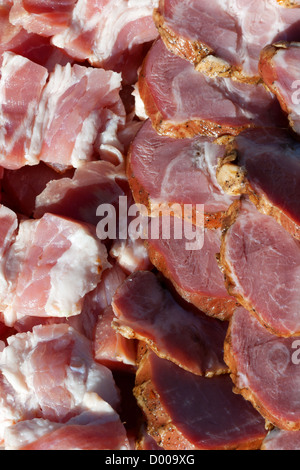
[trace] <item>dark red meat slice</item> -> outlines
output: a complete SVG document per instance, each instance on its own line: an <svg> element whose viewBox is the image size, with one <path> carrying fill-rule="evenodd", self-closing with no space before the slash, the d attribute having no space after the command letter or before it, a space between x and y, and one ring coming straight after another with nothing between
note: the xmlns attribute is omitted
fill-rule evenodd
<svg viewBox="0 0 300 470"><path fill-rule="evenodd" d="M210 376L221 374L227 372L223 359L223 346L227 328L227 324L215 319L209 318L200 312L196 312L189 305L181 306L167 289L162 286L156 276L150 272L138 272L127 279L119 288L114 296L112 306L116 317L113 322L113 327L126 338L135 338L146 342L160 357L168 359L194 374Z"/></svg>
<svg viewBox="0 0 300 470"><path fill-rule="evenodd" d="M237 298L242 305L246 308L267 328L274 333L281 336L291 336L300 333L300 321L299 317L300 299L299 295L300 279L300 243L296 240L271 217L260 213L250 202L243 200L237 207L233 206L223 234L220 260L225 274L229 292Z"/></svg>
<svg viewBox="0 0 300 470"><path fill-rule="evenodd" d="M148 352L142 359L137 375L134 393L148 420L148 431L157 443L167 450L255 449L259 447L266 434L265 421L248 402L232 392L232 382L229 376L225 375L209 378L198 376L186 371L169 361L158 357L152 352Z"/></svg>
<svg viewBox="0 0 300 470"><path fill-rule="evenodd" d="M157 209L168 210L172 204L180 204L183 209L184 204L193 204L193 219L196 221L197 204L204 204L205 224L212 227L220 226L222 217L234 199L226 194L219 185L216 179L216 171L218 164L218 159L222 157L226 146L215 144L213 138L203 137L196 137L192 139L176 139L159 135L153 128L150 120L147 120L137 134L132 143L127 160L127 175L136 202L145 205L153 214Z"/></svg>
<svg viewBox="0 0 300 470"><path fill-rule="evenodd" d="M236 392L241 393L268 421L282 429L295 431L300 429L300 409L299 396L297 384L300 376L299 362L298 358L299 352L299 341L297 337L287 338L281 338L269 332L243 307L236 311L231 320L225 347L225 360L231 371L231 376L236 388Z"/></svg>

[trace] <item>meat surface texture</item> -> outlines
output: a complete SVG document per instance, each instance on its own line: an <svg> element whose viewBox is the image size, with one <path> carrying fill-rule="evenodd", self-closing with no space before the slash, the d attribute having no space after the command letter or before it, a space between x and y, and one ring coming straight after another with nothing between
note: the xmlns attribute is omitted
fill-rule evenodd
<svg viewBox="0 0 300 470"><path fill-rule="evenodd" d="M118 408L120 401L119 393L110 370L94 361L90 342L67 325L36 326L32 332L22 333L11 337L8 341L8 345L2 352L0 358L1 383L0 387L1 401L0 427L2 441L5 429L17 422L36 418L40 418L52 421L56 423L66 423L72 418L88 410L88 403L100 398L110 404L114 409Z"/></svg>
<svg viewBox="0 0 300 470"><path fill-rule="evenodd" d="M261 448L261 450L268 451L275 451L300 450L300 431L287 431L276 428L270 432L265 439Z"/></svg>
<svg viewBox="0 0 300 470"><path fill-rule="evenodd" d="M225 375L209 378L198 376L186 371L169 361L160 358L152 352L147 352L141 361L134 391L139 404L148 418L148 433L166 450L175 448L179 450L244 449L254 449L259 448L266 434L265 422L252 406L241 397L232 393L232 383L229 376Z"/></svg>
<svg viewBox="0 0 300 470"><path fill-rule="evenodd" d="M81 312L84 296L96 287L101 277L102 271L108 266L106 249L92 234L86 227L74 221L46 213L40 220L21 220L15 242L11 245L4 268L5 277L8 284L1 307L4 314L5 322L9 325L13 325L15 321L25 316L54 317L66 317L77 315Z"/></svg>
<svg viewBox="0 0 300 470"><path fill-rule="evenodd" d="M269 214L298 240L300 239L300 213L299 209L300 187L300 149L299 142L291 137L290 133L285 130L269 128L245 131L229 145L224 158L218 169L217 180L224 191L231 195L238 195L246 193L262 214Z"/></svg>
<svg viewBox="0 0 300 470"><path fill-rule="evenodd" d="M0 117L1 121L0 142L0 148L1 154L0 163L3 168L14 169L20 168L26 164L33 165L38 163L38 159L34 156L30 154L31 138L34 122L41 96L48 74L46 69L32 62L27 59L12 53L6 52L3 56L2 64L0 74ZM36 77L33 84L31 80L32 76Z"/></svg>
<svg viewBox="0 0 300 470"><path fill-rule="evenodd" d="M299 371L299 342L297 337L287 338L281 338L271 333L258 322L247 310L241 308L236 311L231 320L225 345L225 360L231 371L231 376L237 391L253 404L266 419L274 425L284 430L295 431L300 430L300 405L297 384L300 378Z"/></svg>
<svg viewBox="0 0 300 470"><path fill-rule="evenodd" d="M139 77L139 92L145 107L146 113L151 119L156 130L160 133L175 137L192 137L198 134L218 137L229 134L237 135L244 129L255 126L270 125L275 122L280 123L282 122L279 106L276 99L260 83L256 86L245 83L234 81L229 78L210 78L199 72L187 61L175 55L166 48L163 42L160 38L154 44L145 58Z"/></svg>
<svg viewBox="0 0 300 470"><path fill-rule="evenodd" d="M237 301L228 292L225 286L223 276L217 262L217 255L220 251L221 241L221 230L203 230L185 222L182 230L182 222L178 219L171 219L171 237L154 237L151 233L146 243L148 250L150 259L155 267L168 279L170 280L177 291L185 300L191 303L202 311L209 315L226 321L232 314L237 305ZM190 249L188 240L183 237L176 239L176 228L180 227L183 232L188 229L193 235L192 249ZM159 223L163 231L164 225L164 217ZM169 222L167 219L166 225L167 227Z"/></svg>
<svg viewBox="0 0 300 470"><path fill-rule="evenodd" d="M223 231L220 261L224 271L229 292L268 329L279 336L289 336L298 335L300 331L299 315L300 299L299 295L300 275L300 242L296 240L270 216L259 213L251 203L245 200L233 207L227 221L227 226Z"/></svg>
<svg viewBox="0 0 300 470"><path fill-rule="evenodd" d="M10 13L9 19L12 24L17 26L21 26L26 30L44 36L52 36L61 32L68 26L71 20L73 10L76 0L66 0L59 2L51 0L50 1L24 0L14 0Z"/></svg>
<svg viewBox="0 0 300 470"><path fill-rule="evenodd" d="M288 115L290 124L295 133L300 134L300 99L299 90L300 86L299 77L300 65L299 67L300 53L300 43L283 43L272 46L268 46L262 51L259 65L260 73L264 81L271 91L277 96L282 108Z"/></svg>
<svg viewBox="0 0 300 470"><path fill-rule="evenodd" d="M119 333L128 338L135 338L146 342L160 357L168 359L194 374L210 376L222 374L227 372L223 359L223 345L228 325L217 320L208 318L202 313L194 310L188 306L181 306L166 288L162 286L154 274L149 272L138 272L128 278L117 291L113 299L112 307L116 316L113 321L113 325Z"/></svg>
<svg viewBox="0 0 300 470"><path fill-rule="evenodd" d="M232 75L240 80L255 81L259 80L258 65L261 50L267 45L276 41L288 41L299 40L299 31L300 9L287 9L272 0L225 0L160 0L159 7L155 13L155 22L168 48L173 52L190 61L197 66L211 74Z"/></svg>
<svg viewBox="0 0 300 470"><path fill-rule="evenodd" d="M93 66L110 66L113 70L113 66L120 61L124 52L130 52L137 46L154 40L158 34L152 18L153 7L157 5L157 0L133 0L128 2L127 0L92 0L89 2L82 0L78 0L74 9L71 21L70 26L60 33L54 36L53 41L54 45L65 50L72 56L80 60L88 60Z"/></svg>
<svg viewBox="0 0 300 470"><path fill-rule="evenodd" d="M204 206L205 225L213 227L220 226L222 217L234 199L226 194L219 185L216 178L216 171L218 164L218 159L222 157L225 150L225 146L214 143L214 138L202 137L196 137L192 139L177 139L159 135L151 125L151 121L149 118L143 125L132 142L127 161L127 175L136 203L145 205L152 215L161 210L164 214L164 210L169 211L171 206L178 204L182 207L182 212L184 217L183 206L189 204L193 205L193 219L196 224L197 212L197 204Z"/></svg>

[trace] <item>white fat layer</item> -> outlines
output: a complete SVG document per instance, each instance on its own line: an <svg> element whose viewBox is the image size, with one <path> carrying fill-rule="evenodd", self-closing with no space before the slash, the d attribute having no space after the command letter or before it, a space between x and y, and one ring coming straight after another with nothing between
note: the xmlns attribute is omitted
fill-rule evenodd
<svg viewBox="0 0 300 470"><path fill-rule="evenodd" d="M98 130L101 122L101 118L98 111L93 111L83 122L81 132L77 135L71 157L71 163L74 168L77 168L81 166L93 152L93 145L95 141L98 134Z"/></svg>
<svg viewBox="0 0 300 470"><path fill-rule="evenodd" d="M80 314L84 295L95 288L100 278L100 274L106 266L107 255L105 247L99 241L88 235L85 230L80 229L70 236L69 240L71 244L70 248L59 258L56 264L51 271L51 288L45 310L49 316L70 316Z"/></svg>
<svg viewBox="0 0 300 470"><path fill-rule="evenodd" d="M117 41L119 33L121 32L125 25L129 23L145 17L151 16L154 8L158 6L158 0L124 0L108 1L107 4L101 7L90 16L88 13L89 9L89 5L87 0L79 0L74 8L71 28L69 28L61 34L54 36L52 40L54 45L61 48L68 47L68 43L70 43L83 31L96 31L92 52L87 58L93 63L104 61L110 57ZM129 49L135 44L136 40L134 37L133 43L128 45ZM149 41L154 38L149 37Z"/></svg>
<svg viewBox="0 0 300 470"><path fill-rule="evenodd" d="M28 165L36 165L39 161L36 157L36 155L30 152L30 141L32 136L32 132L34 120L37 110L38 105L35 100L28 103L27 113L19 127L14 130L14 138L10 140L7 139L7 132L5 127L11 124L5 115L5 110L2 104L6 102L6 87L8 82L12 80L12 78L18 69L21 69L28 64L29 60L23 57L10 52L5 52L3 55L3 59L1 71L0 90L0 95L2 98L0 108L0 151L5 155L11 153L14 146L19 140L25 136L26 140L24 151L25 160ZM46 72L43 85L46 83Z"/></svg>
<svg viewBox="0 0 300 470"><path fill-rule="evenodd" d="M141 97L139 92L138 85L135 85L134 90L132 93L133 97L134 95L135 103L135 113L138 118L142 120L147 120L149 116L147 115L144 103Z"/></svg>

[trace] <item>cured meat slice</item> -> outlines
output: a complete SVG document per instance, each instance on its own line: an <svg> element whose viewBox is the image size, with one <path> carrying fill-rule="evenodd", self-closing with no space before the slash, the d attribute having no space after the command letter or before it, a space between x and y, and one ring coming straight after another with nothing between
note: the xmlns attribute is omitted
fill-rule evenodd
<svg viewBox="0 0 300 470"><path fill-rule="evenodd" d="M120 397L110 370L94 361L92 354L91 344L87 339L65 324L60 325L36 326L32 332L22 333L12 336L8 340L8 345L1 354L0 359L1 378L0 383L1 406L0 425L2 439L6 428L17 422L37 418L41 418L55 422L64 423L85 411L87 402L100 397L107 402L115 409L119 406Z"/></svg>
<svg viewBox="0 0 300 470"><path fill-rule="evenodd" d="M152 46L144 61L139 78L139 93L144 103L146 112L158 132L174 137L192 137L198 134L218 137L229 134L236 135L246 128L265 125L278 125L282 123L281 109L276 99L262 84L254 85L235 81L228 78L210 78L199 72L187 61L175 55L166 48L163 42L160 38Z"/></svg>
<svg viewBox="0 0 300 470"><path fill-rule="evenodd" d="M227 369L223 361L223 345L228 326L216 319L209 318L200 312L196 312L189 305L181 306L166 288L162 286L153 272L138 272L129 277L119 288L113 298L112 307L116 316L112 324L115 329L124 336L129 339L135 338L146 342L160 357L168 359L194 374L210 376L226 373Z"/></svg>
<svg viewBox="0 0 300 470"><path fill-rule="evenodd" d="M25 316L52 317L67 317L79 314L82 309L84 295L95 288L100 280L102 271L108 267L106 250L103 244L84 226L71 220L46 213L41 219L20 221L18 234L7 256L5 267L5 274L9 287L3 302L2 306L6 324L11 326L16 321Z"/></svg>
<svg viewBox="0 0 300 470"><path fill-rule="evenodd" d="M272 46L268 46L262 51L259 66L260 73L264 81L269 88L278 98L282 108L288 115L290 124L293 130L300 135L300 103L299 86L300 82L298 81L300 66L299 67L300 53L300 43L283 43Z"/></svg>
<svg viewBox="0 0 300 470"><path fill-rule="evenodd" d="M87 161L94 159L94 145L101 127L110 120L111 115L109 111L113 112L113 117L118 116L121 125L125 119L125 111L119 94L121 86L121 76L113 72L76 65L72 66L68 64L64 67L57 65L54 71L50 76L41 98L31 141L30 153L41 160L58 168L72 167L77 168Z"/></svg>
<svg viewBox="0 0 300 470"><path fill-rule="evenodd" d="M204 450L255 449L259 448L266 434L265 421L251 405L240 396L232 393L232 381L228 375L222 375L211 378L201 377L186 371L169 361L158 357L152 351L143 356L137 375L136 384L134 391L139 405L147 416L149 434L166 450Z"/></svg>
<svg viewBox="0 0 300 470"><path fill-rule="evenodd" d="M38 159L30 153L31 134L34 124L35 117L41 97L42 91L45 85L48 75L47 70L43 67L32 62L25 58L6 51L3 56L0 74L0 119L1 123L0 140L0 151L1 155L0 162L2 167L14 170L20 168L25 165L34 165L38 163ZM32 76L36 77L32 84Z"/></svg>
<svg viewBox="0 0 300 470"><path fill-rule="evenodd" d="M88 162L76 170L72 178L65 178L53 180L49 182L43 192L37 196L35 206L34 217L39 218L48 212L54 214L67 217L96 226L99 221L97 214L98 206L102 204L110 204L117 208L119 201L119 197L124 196L124 192L118 184L118 180L125 180L125 176L123 172L110 163L103 161Z"/></svg>
<svg viewBox="0 0 300 470"><path fill-rule="evenodd" d="M160 0L159 7L155 13L155 21L161 35L170 50L189 60L199 68L211 74L232 75L241 80L247 80L254 81L259 80L258 67L259 56L262 49L267 45L276 41L300 40L298 23L300 19L300 11L287 9L270 0L224 0ZM259 21L256 19L259 10Z"/></svg>
<svg viewBox="0 0 300 470"><path fill-rule="evenodd" d="M72 56L80 60L88 60L93 66L104 66L108 61L110 68L114 62L118 64L121 55L129 51L129 53L137 46L154 40L158 34L152 18L153 7L157 5L157 0L134 0L129 2L126 0L92 0L88 2L83 0L79 0L74 8L70 26L60 34L54 36L53 41L54 45L65 50Z"/></svg>
<svg viewBox="0 0 300 470"><path fill-rule="evenodd" d="M229 145L224 158L219 167L217 174L218 182L225 191L232 195L247 193L251 200L262 213L271 215L288 231L300 241L300 213L299 209L300 187L300 147L298 142L292 138L288 132L279 129L271 128L245 131L240 135Z"/></svg>
<svg viewBox="0 0 300 470"><path fill-rule="evenodd" d="M64 31L68 27L71 20L73 9L77 0L62 0L64 1L46 0L41 1L33 0L13 0L13 5L10 11L9 20L14 25L21 26L29 32L35 33L44 36L52 36Z"/></svg>
<svg viewBox="0 0 300 470"><path fill-rule="evenodd" d="M139 131L133 141L127 159L127 176L136 202L145 205L152 214L161 209L164 213L164 208L169 211L171 205L180 204L184 215L184 204L193 204L193 219L196 224L197 204L204 205L205 224L212 227L220 226L222 217L234 199L226 195L218 183L216 177L216 171L218 164L218 159L224 155L225 146L214 143L213 138L201 137L196 137L192 139L176 139L165 136L160 136L153 128L149 118Z"/></svg>
<svg viewBox="0 0 300 470"><path fill-rule="evenodd" d="M298 0L277 0L279 4L283 5L285 7L292 8L299 7L300 3L300 1Z"/></svg>
<svg viewBox="0 0 300 470"><path fill-rule="evenodd" d="M221 230L205 230L203 246L200 242L203 238L203 231L185 221L183 231L189 228L189 232L193 232L194 240L192 243L195 248L199 242L199 249L189 249L188 242L184 237L176 238L175 233L179 233L178 226L182 230L182 225L179 219L171 219L171 223L168 221L161 220L160 223L163 231L164 224L170 223L171 229L171 237L158 237L150 235L146 242L150 259L154 266L167 278L171 281L175 288L182 297L210 316L216 317L222 320L227 320L232 314L237 305L237 301L233 297L229 295L225 287L223 276L217 262L216 255L220 252L221 238Z"/></svg>
<svg viewBox="0 0 300 470"><path fill-rule="evenodd" d="M244 308L240 308L233 314L225 344L225 351L224 358L231 371L231 376L235 386L235 391L241 394L254 405L265 418L274 425L282 429L295 431L300 429L300 415L299 394L295 385L299 380L299 342L296 337L286 338L281 338L271 333L263 326Z"/></svg>
<svg viewBox="0 0 300 470"><path fill-rule="evenodd" d="M96 395L85 399L87 409L77 416L73 417L65 423L56 423L48 420L35 418L31 420L21 421L10 427L5 430L4 445L4 450L128 450L129 445L125 429L118 414L109 405Z"/></svg>
<svg viewBox="0 0 300 470"><path fill-rule="evenodd" d="M299 291L300 281L300 244L270 216L259 213L250 202L244 200L231 208L226 226L223 231L220 261L224 271L229 292L237 298L242 305L246 308L268 329L279 336L291 336L300 333L299 313L300 303Z"/></svg>
<svg viewBox="0 0 300 470"><path fill-rule="evenodd" d="M285 451L290 450L300 450L300 431L288 431L277 429L276 428L270 432L265 439L261 448L261 450L268 451L277 451L281 450Z"/></svg>

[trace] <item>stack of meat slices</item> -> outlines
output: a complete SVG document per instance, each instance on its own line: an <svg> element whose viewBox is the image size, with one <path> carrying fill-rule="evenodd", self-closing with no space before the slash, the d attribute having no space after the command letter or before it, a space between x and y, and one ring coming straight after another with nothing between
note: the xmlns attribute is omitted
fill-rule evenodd
<svg viewBox="0 0 300 470"><path fill-rule="evenodd" d="M15 450L161 450L300 449L299 365L300 361L300 167L299 2L295 0L64 0L3 0L0 9L0 447Z"/></svg>

